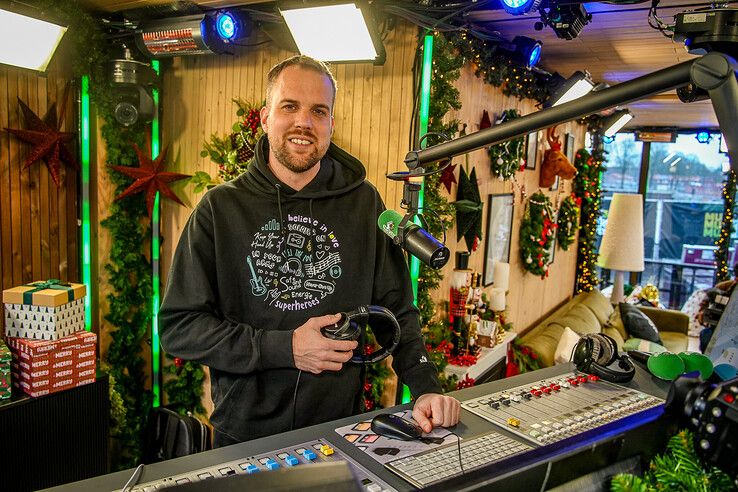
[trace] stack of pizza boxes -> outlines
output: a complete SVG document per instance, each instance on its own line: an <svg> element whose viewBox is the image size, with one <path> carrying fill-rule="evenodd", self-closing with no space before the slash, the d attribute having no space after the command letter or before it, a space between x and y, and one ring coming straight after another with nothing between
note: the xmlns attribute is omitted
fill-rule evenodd
<svg viewBox="0 0 738 492"><path fill-rule="evenodd" d="M85 331L85 319L84 298L86 294L85 285L49 280L3 290L3 301L5 308L4 325L6 342L12 354L11 370L13 386L32 396L39 396L94 382L96 373L96 351L97 337L95 333Z"/></svg>

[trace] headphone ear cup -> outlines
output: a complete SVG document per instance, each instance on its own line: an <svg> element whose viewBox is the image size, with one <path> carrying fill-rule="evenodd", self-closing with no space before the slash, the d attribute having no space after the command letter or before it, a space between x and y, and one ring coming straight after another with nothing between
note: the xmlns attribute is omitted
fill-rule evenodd
<svg viewBox="0 0 738 492"><path fill-rule="evenodd" d="M593 353L592 340L586 336L579 339L572 353L571 359L574 363L579 371L585 372L588 371L593 359Z"/></svg>
<svg viewBox="0 0 738 492"><path fill-rule="evenodd" d="M616 358L618 354L616 342L610 337L604 334L597 333L591 335L600 348L599 357L594 361L601 366L609 366Z"/></svg>

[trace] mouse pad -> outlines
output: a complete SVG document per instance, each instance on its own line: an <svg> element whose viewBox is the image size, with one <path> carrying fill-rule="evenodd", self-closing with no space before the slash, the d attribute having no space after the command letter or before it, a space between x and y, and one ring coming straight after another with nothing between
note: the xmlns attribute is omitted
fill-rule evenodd
<svg viewBox="0 0 738 492"><path fill-rule="evenodd" d="M367 420L335 429L338 434L358 448L366 453L379 463L384 464L394 460L419 453L445 444L456 443L457 437L444 428L435 428L431 433L424 433L420 440L408 441L390 439L373 433L371 429L371 420ZM412 410L394 413L405 419L412 420Z"/></svg>

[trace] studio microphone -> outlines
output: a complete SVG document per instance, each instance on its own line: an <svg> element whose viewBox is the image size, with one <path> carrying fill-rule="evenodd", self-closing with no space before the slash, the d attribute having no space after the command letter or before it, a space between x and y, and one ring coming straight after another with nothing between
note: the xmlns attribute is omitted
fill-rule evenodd
<svg viewBox="0 0 738 492"><path fill-rule="evenodd" d="M408 221L403 229L402 234L398 234L398 228L403 218L397 211L388 209L381 213L377 221L378 226L385 234L391 238L393 242L409 253L416 257L425 264L435 269L440 269L446 264L450 257L450 253L448 248L425 230L413 222Z"/></svg>

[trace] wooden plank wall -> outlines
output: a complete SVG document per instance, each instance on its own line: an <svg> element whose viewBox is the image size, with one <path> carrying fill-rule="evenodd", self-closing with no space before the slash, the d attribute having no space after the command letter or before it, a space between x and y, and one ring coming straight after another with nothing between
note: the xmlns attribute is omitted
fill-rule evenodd
<svg viewBox="0 0 738 492"><path fill-rule="evenodd" d="M61 111L61 103L67 106L62 130L76 133L76 104L74 100L75 89L70 89L68 100L62 102L65 86L70 78L63 53L57 53L46 74L5 66L0 67L0 277L3 289L42 279L55 278L80 282L77 214L78 172L62 165L63 183L58 189L43 162L38 162L23 170L24 159L32 147L1 129L7 128L27 128L18 101L18 96L43 119L50 105L57 101L57 116ZM76 140L68 144L71 151L76 154Z"/></svg>
<svg viewBox="0 0 738 492"><path fill-rule="evenodd" d="M548 278L543 280L523 270L518 247L519 231L525 207L521 200L521 191L510 182L502 182L491 175L490 160L485 150L477 150L466 156L455 157L453 162L461 167L475 168L479 183L480 195L484 204L482 234L486 235L489 194L515 193L513 224L510 253L510 285L507 300L508 319L514 323L514 329L519 332L523 331L570 297L573 293L576 265L576 242L571 245L568 251L557 249ZM516 108L522 116L537 111L534 101L504 96L500 90L483 83L474 74L470 64L462 68L462 75L454 85L459 89L462 105L461 110L449 113L447 117L467 124L466 133L478 132L483 110L487 109L493 122L504 109ZM516 180L526 188L529 197L539 189L540 164L546 147L545 130L538 133L538 152L536 169L516 173ZM466 251L466 241L456 242L456 232L455 227L448 235L447 244L452 253L452 259L444 268L445 278L440 289L433 296L440 303L448 301L450 272L452 271L456 251ZM557 132L564 142L564 135L569 132L575 136L575 150L583 146L585 129L574 121L557 127ZM485 247L484 239L477 250L470 255L469 268L482 273ZM558 191L544 190L554 204L572 192L571 181L561 181ZM454 201L457 192L455 184L450 193L450 201Z"/></svg>

